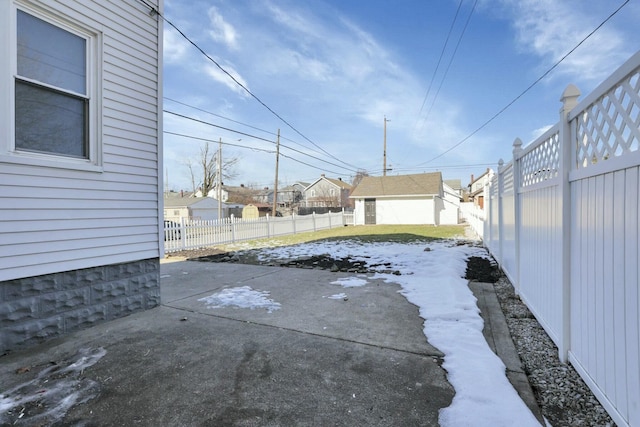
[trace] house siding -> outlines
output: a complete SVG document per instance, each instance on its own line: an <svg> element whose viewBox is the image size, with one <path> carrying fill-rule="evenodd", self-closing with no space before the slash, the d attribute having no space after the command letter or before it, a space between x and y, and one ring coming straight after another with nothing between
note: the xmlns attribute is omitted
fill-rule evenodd
<svg viewBox="0 0 640 427"><path fill-rule="evenodd" d="M459 223L460 211L460 202L459 193L446 184L443 184L442 210L440 211L439 220L439 225L454 225Z"/></svg>
<svg viewBox="0 0 640 427"><path fill-rule="evenodd" d="M436 224L437 219L434 215L434 199L425 197L403 198L390 197L388 198L376 198L376 224L396 225L400 224L411 225ZM356 199L355 217L354 220L357 225L365 224L364 211L364 199Z"/></svg>
<svg viewBox="0 0 640 427"><path fill-rule="evenodd" d="M56 168L46 168L17 164L2 164L0 175L0 281L23 277L25 273L33 276L65 271L68 261L85 268L119 262L159 257L158 210L159 119L158 114L159 75L158 22L140 2L76 1L67 0L63 2L41 1L44 8L102 30L103 43L102 88L102 133L103 173ZM129 245L124 252L121 245ZM54 248L55 254L48 253Z"/></svg>
<svg viewBox="0 0 640 427"><path fill-rule="evenodd" d="M46 167L15 163L0 163L0 296L0 323L10 322L13 329L1 338L0 348L29 339L29 331L39 329L33 322L22 320L34 318L51 323L47 335L63 333L87 322L80 317L109 320L137 309L149 308L159 302L159 259L162 255L159 224L161 201L161 23L142 3L101 0L43 0L37 5L47 11L99 30L102 36L101 75L97 102L102 106L97 125L101 140L102 171L86 171L60 167ZM96 277L95 283L109 283L98 277L122 268L132 271L144 271L144 290L140 290L138 273L121 276L116 286L123 286L127 301L116 295L93 304L91 277ZM82 286L74 288L71 281L54 290L38 291L42 277L53 277L57 284L76 271L88 271ZM28 300L6 298L17 282L24 283ZM47 305L49 300L62 301L59 313ZM78 312L75 320L69 320L67 313L77 308L83 312ZM150 4L161 10L162 0L150 0ZM9 28L0 28L1 39L8 36ZM100 311L99 304L106 304L105 312ZM32 313L23 319L22 312Z"/></svg>

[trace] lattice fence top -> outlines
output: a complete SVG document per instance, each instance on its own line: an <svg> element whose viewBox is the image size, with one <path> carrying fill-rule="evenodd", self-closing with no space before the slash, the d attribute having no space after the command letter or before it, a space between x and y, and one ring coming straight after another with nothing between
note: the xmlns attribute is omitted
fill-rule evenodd
<svg viewBox="0 0 640 427"><path fill-rule="evenodd" d="M506 165L502 172L503 192L506 194L512 194L514 189L514 180L513 169L513 165L511 162L507 165Z"/></svg>
<svg viewBox="0 0 640 427"><path fill-rule="evenodd" d="M534 142L537 146L523 156L520 160L521 186L524 187L548 180L558 176L559 163L560 159L559 140L559 132L555 132L542 141Z"/></svg>
<svg viewBox="0 0 640 427"><path fill-rule="evenodd" d="M578 169L585 168L602 161L638 150L640 145L640 68L638 68L622 80L603 96L588 107L575 118L576 150L576 165Z"/></svg>

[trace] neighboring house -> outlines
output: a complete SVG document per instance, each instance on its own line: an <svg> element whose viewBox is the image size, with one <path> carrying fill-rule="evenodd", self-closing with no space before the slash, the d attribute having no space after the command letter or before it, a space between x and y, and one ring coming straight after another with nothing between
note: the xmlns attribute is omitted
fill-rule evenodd
<svg viewBox="0 0 640 427"><path fill-rule="evenodd" d="M306 187L304 191L304 207L351 207L352 205L348 195L352 189L351 185L343 181L340 178L336 179L328 178L323 173L321 177Z"/></svg>
<svg viewBox="0 0 640 427"><path fill-rule="evenodd" d="M449 225L458 224L460 221L460 206L461 200L460 191L453 188L444 181L443 184L443 193L442 200L444 205L443 209L440 213L440 225ZM453 180L456 181L460 180Z"/></svg>
<svg viewBox="0 0 640 427"><path fill-rule="evenodd" d="M265 187L261 190L257 191L253 197L254 201L258 203L268 204L273 203L273 196L274 190L267 188L269 187Z"/></svg>
<svg viewBox="0 0 640 427"><path fill-rule="evenodd" d="M160 215L162 208L162 94L162 24L154 10L162 12L162 0L128 1L107 4L97 0L61 0L55 1L1 0L0 9L0 223L0 353L161 304L159 264L163 241Z"/></svg>
<svg viewBox="0 0 640 427"><path fill-rule="evenodd" d="M223 202L227 202L229 199L230 190L237 187L229 187L223 185L220 189L220 200ZM210 189L206 196L211 198L218 199L218 190L215 186L214 188ZM198 188L195 193L188 193L193 195L193 197L199 197L197 198L205 197L203 194L202 188ZM244 188L243 186L236 188Z"/></svg>
<svg viewBox="0 0 640 427"><path fill-rule="evenodd" d="M164 219L179 222L183 219L188 220L214 220L227 217L226 212L227 207L225 203L221 203L222 208L221 217L218 212L218 201L211 197L204 197L198 198L194 197L188 198L174 197L164 198Z"/></svg>
<svg viewBox="0 0 640 427"><path fill-rule="evenodd" d="M246 186L241 184L240 186L232 186L222 185L222 201L227 202L233 204L251 204L257 202L256 198L260 191Z"/></svg>
<svg viewBox="0 0 640 427"><path fill-rule="evenodd" d="M491 169L487 168L486 172L485 172L477 178L474 178L474 175L471 175L471 181L469 185L469 201L474 203L474 205L479 207L480 209L484 209L484 191L485 187L490 181L492 174Z"/></svg>
<svg viewBox="0 0 640 427"><path fill-rule="evenodd" d="M277 207L280 212L284 214L291 214L295 208L299 206L303 200L303 195L304 189L308 184L304 185L300 183L294 184L278 189L277 198ZM256 196L256 201L260 203L265 203L273 206L274 190L266 188Z"/></svg>
<svg viewBox="0 0 640 427"><path fill-rule="evenodd" d="M462 201L463 201L465 189L462 186L461 179L450 179L448 180L443 180L443 183L449 186L458 196L461 202Z"/></svg>
<svg viewBox="0 0 640 427"><path fill-rule="evenodd" d="M442 179L440 172L429 173L378 177L366 176L352 192L351 198L355 200L354 221L355 225L372 224L429 224L436 225L444 223L457 223L457 211L453 201L455 197L447 196L446 203Z"/></svg>

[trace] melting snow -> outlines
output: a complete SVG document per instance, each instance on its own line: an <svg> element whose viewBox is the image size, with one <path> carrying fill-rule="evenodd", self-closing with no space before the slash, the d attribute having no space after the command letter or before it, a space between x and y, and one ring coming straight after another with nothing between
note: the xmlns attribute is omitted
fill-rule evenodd
<svg viewBox="0 0 640 427"><path fill-rule="evenodd" d="M358 287L366 285L369 282L365 279L364 279L357 277L349 277L345 278L339 279L330 283L340 285L346 288L354 287Z"/></svg>
<svg viewBox="0 0 640 427"><path fill-rule="evenodd" d="M538 421L521 399L506 377L504 364L490 349L482 333L483 323L476 301L464 278L467 258L471 256L487 256L485 249L444 241L427 244L431 250L425 251L425 244L373 243L364 244L354 241L318 242L301 245L260 250L260 259L284 259L330 253L337 258L349 256L355 260L371 264L391 262L394 269L400 271L401 275L377 273L373 277L401 285L401 293L412 303L418 306L424 322L424 332L429 342L445 354L443 366L447 371L448 379L456 392L451 405L440 412L439 421L442 426L476 426L479 420L483 420L483 425L500 426L540 426ZM341 279L335 282L346 287L367 283L362 279L355 278L345 281Z"/></svg>
<svg viewBox="0 0 640 427"><path fill-rule="evenodd" d="M99 390L99 384L83 376L83 371L98 362L107 352L102 348L96 349L81 349L72 361L66 366L62 364L54 364L44 369L32 380L0 393L0 425L17 424L40 425L52 425L60 421L71 407L77 404L83 403L95 397Z"/></svg>
<svg viewBox="0 0 640 427"><path fill-rule="evenodd" d="M281 304L268 298L270 292L266 291L253 290L250 286L244 286L242 287L228 288L204 298L197 299L205 303L210 308L221 308L225 307L246 308L252 309L259 308L264 308L270 313L281 308Z"/></svg>
<svg viewBox="0 0 640 427"><path fill-rule="evenodd" d="M345 293L338 293L340 294L335 294L324 298L332 299L336 299L337 300L347 298L347 294Z"/></svg>

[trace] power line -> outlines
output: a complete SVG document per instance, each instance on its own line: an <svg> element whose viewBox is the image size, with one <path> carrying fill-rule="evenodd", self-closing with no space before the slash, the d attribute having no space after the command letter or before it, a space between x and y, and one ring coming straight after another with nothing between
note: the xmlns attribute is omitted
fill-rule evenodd
<svg viewBox="0 0 640 427"><path fill-rule="evenodd" d="M434 106L440 92L448 74L450 68L457 52L472 16L475 10L478 0L475 0L469 16L468 16L461 33L457 41L456 45L448 63L447 67L445 71L439 86L432 100L431 104L423 121L423 123L426 123Z"/></svg>
<svg viewBox="0 0 640 427"><path fill-rule="evenodd" d="M176 136L197 140L206 142L219 143L221 142L219 141L208 138L196 137L196 136L179 133L164 130L163 133ZM224 145L229 146L240 148L247 149L258 152L263 152L272 154L276 151L246 146L238 144L230 143L222 141L221 143Z"/></svg>
<svg viewBox="0 0 640 427"><path fill-rule="evenodd" d="M261 137L218 125L199 119L194 118L178 113L164 109L163 112L203 124L252 138L275 144L275 142ZM336 167L343 168L342 166L317 157L304 152L289 146L282 144L280 146L313 159ZM350 169L345 169L352 172L356 172L358 170ZM322 170L323 169L312 165L312 167ZM326 170L327 172L336 173L331 171ZM300 161L299 162L303 164L307 164ZM194 137L195 140L200 138ZM186 136L185 134L180 136Z"/></svg>
<svg viewBox="0 0 640 427"><path fill-rule="evenodd" d="M165 96L164 99L196 110L237 124L274 136L276 136L276 133L245 123L239 121L201 108L199 107L182 102ZM281 139L291 142L302 147L311 151L320 154L324 154L320 152L291 139L281 136Z"/></svg>
<svg viewBox="0 0 640 427"><path fill-rule="evenodd" d="M433 84L438 71L445 52L447 46L460 10L463 2L463 0L460 0L450 27L443 46L440 53L436 66L430 81L429 85L418 114L418 118L422 113L423 109L430 93ZM416 121L416 126L418 124Z"/></svg>
<svg viewBox="0 0 640 427"><path fill-rule="evenodd" d="M151 6L144 0L139 0L148 7L174 29L188 42L194 47L211 62L249 95L276 117L296 133L304 139L319 149L328 156L346 165L357 169L357 167L346 162L333 155L321 147L302 133L290 123L272 109L264 102L244 85L240 82L213 58L208 54L196 43L192 40L181 30L152 6Z"/></svg>
<svg viewBox="0 0 640 427"><path fill-rule="evenodd" d="M418 164L417 166L425 165L441 157L450 152L464 143L492 122L499 116L516 102L543 79L551 73L556 68L571 54L596 32L625 6L631 1L629 0L625 0L622 4L603 21L593 30L588 34L577 44L564 55L537 79L505 106L467 136L440 154L425 162Z"/></svg>

